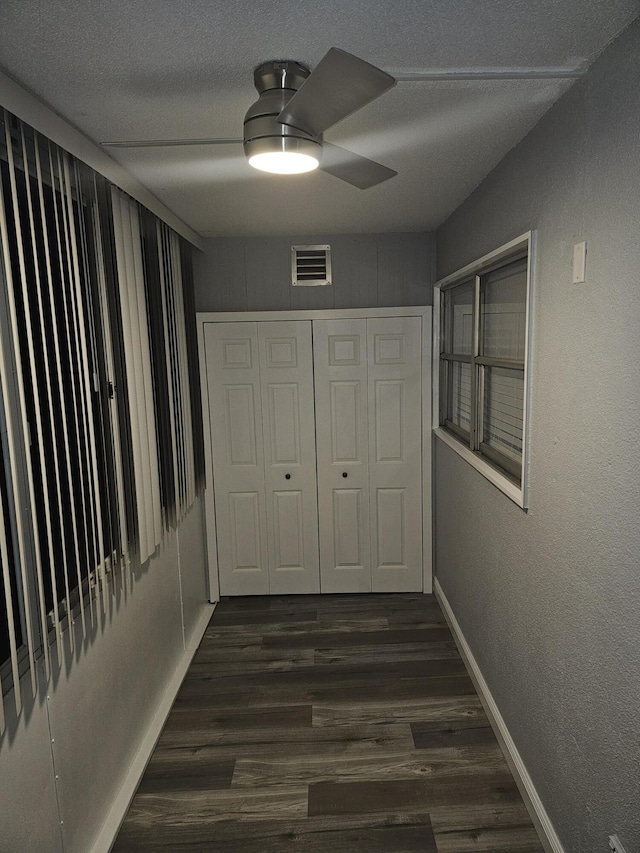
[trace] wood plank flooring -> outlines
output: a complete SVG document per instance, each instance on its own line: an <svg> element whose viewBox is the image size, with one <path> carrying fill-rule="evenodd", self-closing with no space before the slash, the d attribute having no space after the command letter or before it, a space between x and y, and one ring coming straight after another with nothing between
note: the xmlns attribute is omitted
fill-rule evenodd
<svg viewBox="0 0 640 853"><path fill-rule="evenodd" d="M435 598L416 594L270 597L225 599L218 605L180 691L113 849L114 853L166 851L173 853L296 853L501 853L544 853L527 812Z"/></svg>

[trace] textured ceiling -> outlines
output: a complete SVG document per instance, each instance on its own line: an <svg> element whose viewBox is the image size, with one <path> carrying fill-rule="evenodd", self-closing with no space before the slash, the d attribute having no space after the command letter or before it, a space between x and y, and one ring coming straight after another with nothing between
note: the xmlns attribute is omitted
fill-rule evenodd
<svg viewBox="0 0 640 853"><path fill-rule="evenodd" d="M251 70L264 59L293 58L313 67L330 46L341 47L393 73L535 69L574 69L586 66L640 11L640 0L367 0L330 0L320 3L303 0L227 0L223 3L212 0L0 0L0 62L5 71L97 142L120 139L239 137L245 111L256 98ZM397 169L399 177L363 192L323 173L285 178L258 174L246 164L240 145L110 151L184 221L201 234L301 234L427 230L439 225L573 81L539 79L441 82L403 82L369 106L330 130L326 138Z"/></svg>

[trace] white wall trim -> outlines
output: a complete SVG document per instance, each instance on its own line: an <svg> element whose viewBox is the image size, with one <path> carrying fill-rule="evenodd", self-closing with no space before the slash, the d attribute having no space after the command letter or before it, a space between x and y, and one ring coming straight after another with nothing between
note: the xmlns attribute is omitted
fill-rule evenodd
<svg viewBox="0 0 640 853"><path fill-rule="evenodd" d="M166 721L180 687L213 613L216 604L206 604L192 636L155 712L138 750L130 764L124 780L113 802L105 820L93 843L90 853L108 853L115 841L119 830Z"/></svg>
<svg viewBox="0 0 640 853"><path fill-rule="evenodd" d="M523 490L490 464L486 459L473 451L460 440L445 429L438 426L433 431L434 435L448 446L521 508L525 508Z"/></svg>
<svg viewBox="0 0 640 853"><path fill-rule="evenodd" d="M70 153L97 171L146 207L197 248L204 251L203 238L187 225L129 172L96 144L42 101L22 87L7 75L0 72L0 104L9 111Z"/></svg>
<svg viewBox="0 0 640 853"><path fill-rule="evenodd" d="M456 643L486 712L539 836L546 853L566 853L562 845L513 739L484 677L437 577L433 579L435 594L453 634Z"/></svg>
<svg viewBox="0 0 640 853"><path fill-rule="evenodd" d="M204 445L205 459L205 485L203 509L204 513L204 527L207 562L209 601L216 602L220 599L218 562L217 551L217 533L213 478L213 461L211 453L211 447L212 441L210 419L208 378L207 371L205 337L205 321L200 318L210 316L199 313L196 316L199 359L200 383L202 407Z"/></svg>
<svg viewBox="0 0 640 853"><path fill-rule="evenodd" d="M423 592L430 595L433 590L433 515L432 511L433 499L431 417L432 396L425 387L432 374L432 343L430 338L432 333L432 322L430 318L431 306L424 311L422 326L422 458L423 472L422 488L423 510L422 518L423 526Z"/></svg>
<svg viewBox="0 0 640 853"><path fill-rule="evenodd" d="M350 309L325 309L258 311L212 312L197 312L196 316L198 327L207 322L248 322L271 321L317 320L332 319L357 319L416 316L428 318L432 306L407 306L405 307L393 307Z"/></svg>
<svg viewBox="0 0 640 853"><path fill-rule="evenodd" d="M533 232L528 231L503 245L466 265L443 278L436 281L434 287L441 289L449 285L470 275L475 275L481 273L487 266L492 266L501 260L522 249L527 248L530 255L531 252L531 244Z"/></svg>

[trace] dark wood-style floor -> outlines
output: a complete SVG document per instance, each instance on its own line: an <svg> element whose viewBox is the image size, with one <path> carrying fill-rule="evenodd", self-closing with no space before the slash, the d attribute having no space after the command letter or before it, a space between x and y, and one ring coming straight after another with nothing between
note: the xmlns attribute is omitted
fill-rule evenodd
<svg viewBox="0 0 640 853"><path fill-rule="evenodd" d="M225 853L278 853L285 850L318 853L542 853L542 847L434 596L406 595L349 595L226 599L219 604L199 648L115 844L114 853L153 851Z"/></svg>

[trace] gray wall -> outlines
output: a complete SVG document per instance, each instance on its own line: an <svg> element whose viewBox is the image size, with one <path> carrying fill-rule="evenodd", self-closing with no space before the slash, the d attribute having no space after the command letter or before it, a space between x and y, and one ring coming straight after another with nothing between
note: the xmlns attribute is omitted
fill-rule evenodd
<svg viewBox="0 0 640 853"><path fill-rule="evenodd" d="M184 657L186 648L204 611L207 598L202 507L198 499L177 531L172 531L126 593L111 599L112 608L106 620L72 656L67 652L62 668L52 676L47 690L41 680L41 690L34 702L25 686L26 707L18 720L9 719L0 754L0 853L89 853L170 681Z"/></svg>
<svg viewBox="0 0 640 853"><path fill-rule="evenodd" d="M530 510L525 514L442 443L436 440L436 572L567 852L598 853L607 850L607 835L617 831L628 852L640 850L640 447L637 428L640 408L640 26L636 23L603 55L585 79L576 84L437 232L438 276L444 276L532 227L537 230L531 425ZM571 284L572 245L585 238L588 246L587 282Z"/></svg>
<svg viewBox="0 0 640 853"><path fill-rule="evenodd" d="M331 236L242 238L211 238L205 241L205 254L195 253L194 267L196 311L236 311L349 308L418 305L431 304L435 258L433 234L427 233ZM333 285L320 287L291 287L290 245L325 243L331 244Z"/></svg>

